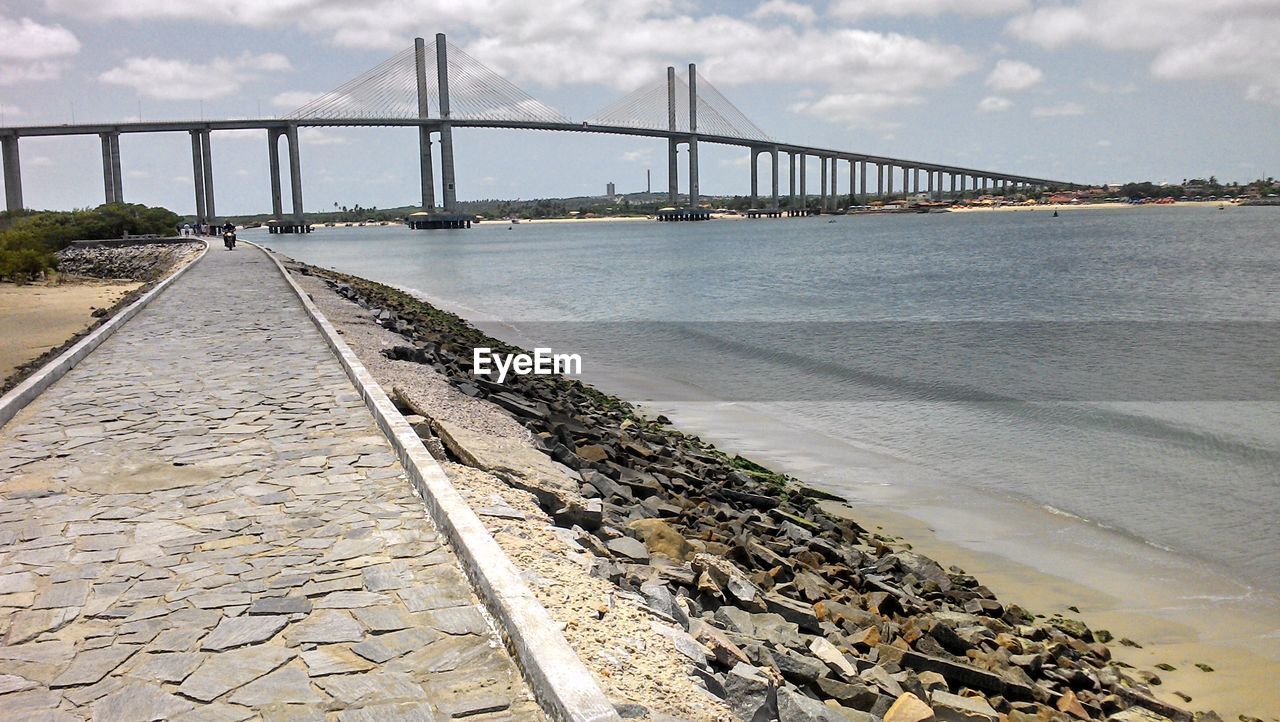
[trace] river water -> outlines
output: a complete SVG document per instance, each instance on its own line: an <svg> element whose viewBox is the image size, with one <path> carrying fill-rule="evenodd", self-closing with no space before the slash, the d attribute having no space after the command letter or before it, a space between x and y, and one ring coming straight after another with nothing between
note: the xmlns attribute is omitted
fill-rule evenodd
<svg viewBox="0 0 1280 722"><path fill-rule="evenodd" d="M1280 215L1270 208L1138 208L1122 210L943 214L685 223L485 223L467 231L413 232L400 227L322 228L307 237L245 235L300 260L413 290L513 341L581 354L586 379L672 418L729 449L766 461L861 504L883 506L910 515L941 536L1046 572L1087 577L1095 572L1085 560L1104 556L1124 572L1200 581L1202 595L1273 608L1280 574L1280 302Z"/></svg>

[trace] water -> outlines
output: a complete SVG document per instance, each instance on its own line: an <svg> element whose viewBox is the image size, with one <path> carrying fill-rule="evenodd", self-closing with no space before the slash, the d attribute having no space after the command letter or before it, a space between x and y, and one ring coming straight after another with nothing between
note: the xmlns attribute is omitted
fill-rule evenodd
<svg viewBox="0 0 1280 722"><path fill-rule="evenodd" d="M1212 576L1224 595L1274 593L1280 569L1280 299L1280 216L1269 208L1160 208L1065 213L1057 219L1040 212L826 218L700 223L483 224L466 232L413 232L397 227L319 229L309 237L250 237L296 258L417 291L512 339L582 354L587 380L663 412L721 442L863 502L894 504L959 540L975 537L973 526L1002 528L1007 543L986 539L989 548L1034 566L1068 545L1171 575Z"/></svg>

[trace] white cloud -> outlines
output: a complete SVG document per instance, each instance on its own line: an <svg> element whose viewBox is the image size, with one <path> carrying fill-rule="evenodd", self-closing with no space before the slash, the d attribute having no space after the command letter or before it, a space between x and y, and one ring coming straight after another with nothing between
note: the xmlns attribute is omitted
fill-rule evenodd
<svg viewBox="0 0 1280 722"><path fill-rule="evenodd" d="M696 61L703 75L719 86L785 81L816 86L820 94L838 96L871 92L916 100L923 89L947 86L978 67L976 59L961 47L902 34L777 21L778 16L804 21L806 7L791 0L767 0L756 7L759 17L730 14L692 15L691 4L665 0L646 3L603 3L590 0L549 0L537 4L521 0L483 0L477 4L446 0L369 0L360 4L330 0L211 0L201 4L153 0L45 0L50 10L89 19L162 19L252 27L290 28L322 37L334 45L391 52L407 47L406 27L451 27L451 40L516 84L548 86L601 83L625 91L660 78L666 65ZM953 0L941 3L909 2L923 13L936 4L949 12L991 6L1023 8L1027 0Z"/></svg>
<svg viewBox="0 0 1280 722"><path fill-rule="evenodd" d="M216 57L206 63L197 63L186 60L151 57L126 59L122 65L106 71L99 76L100 80L107 83L132 87L141 94L149 97L171 100L192 100L225 97L238 91L244 83L258 79L264 72L277 72L291 69L290 63L284 56L274 53L253 54L247 51L234 58Z"/></svg>
<svg viewBox="0 0 1280 722"><path fill-rule="evenodd" d="M0 61L29 61L70 56L80 52L80 43L74 34L59 25L42 25L26 17L15 21L0 16Z"/></svg>
<svg viewBox="0 0 1280 722"><path fill-rule="evenodd" d="M292 111L312 101L324 94L323 92L300 91L284 91L276 95L271 99L270 104L274 107L285 109Z"/></svg>
<svg viewBox="0 0 1280 722"><path fill-rule="evenodd" d="M986 79L986 85L1000 91L1021 91L1034 86L1043 80L1043 71L1025 62L1006 59L1000 59Z"/></svg>
<svg viewBox="0 0 1280 722"><path fill-rule="evenodd" d="M632 163L644 163L649 162L652 157L652 151L648 149L634 150L624 152L620 157L621 161Z"/></svg>
<svg viewBox="0 0 1280 722"><path fill-rule="evenodd" d="M756 8L749 16L754 19L778 18L803 23L813 22L816 18L816 12L809 6L787 0L768 0Z"/></svg>
<svg viewBox="0 0 1280 722"><path fill-rule="evenodd" d="M1030 0L895 0L888 2L881 0L838 0L830 7L830 13L836 17L852 19L877 16L926 16L930 17L946 14L955 14L971 16L987 16L1004 15L1025 10L1030 6Z"/></svg>
<svg viewBox="0 0 1280 722"><path fill-rule="evenodd" d="M1066 102L1048 106L1037 106L1032 109L1031 113L1032 117L1041 118L1063 117L1078 116L1083 115L1086 111L1085 107L1078 103L1072 102Z"/></svg>
<svg viewBox="0 0 1280 722"><path fill-rule="evenodd" d="M40 155L32 157L23 161L24 165L28 165L34 167L50 167L54 165L52 159L47 156Z"/></svg>
<svg viewBox="0 0 1280 722"><path fill-rule="evenodd" d="M791 111L808 114L817 117L838 122L850 127L858 127L882 130L897 127L899 123L881 120L887 111L921 103L923 99L918 96L875 92L860 92L858 93L835 93L829 94L814 102L800 102L791 106Z"/></svg>
<svg viewBox="0 0 1280 722"><path fill-rule="evenodd" d="M978 103L977 110L981 113L995 113L1007 111L1013 106L1012 101L1007 98L996 96L989 96L984 98Z"/></svg>
<svg viewBox="0 0 1280 722"><path fill-rule="evenodd" d="M1105 139L1101 139L1095 142L1096 147L1104 148L1112 146L1112 141Z"/></svg>
<svg viewBox="0 0 1280 722"><path fill-rule="evenodd" d="M67 64L63 59L78 53L81 46L74 34L59 25L44 25L27 18L15 20L0 16L0 85L49 81L59 77Z"/></svg>
<svg viewBox="0 0 1280 722"><path fill-rule="evenodd" d="M1133 50L1151 53L1150 73L1160 79L1228 79L1242 83L1248 100L1280 104L1280 74L1275 71L1280 62L1280 0L1127 0L1121 3L1099 0L1078 0L1071 4L1043 7L1015 17L1007 24L1008 33L1051 50L1083 43L1113 50Z"/></svg>

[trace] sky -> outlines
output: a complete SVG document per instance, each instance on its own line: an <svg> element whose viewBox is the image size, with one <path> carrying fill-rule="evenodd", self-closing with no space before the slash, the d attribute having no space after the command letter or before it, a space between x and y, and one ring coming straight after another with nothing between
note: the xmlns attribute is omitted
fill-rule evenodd
<svg viewBox="0 0 1280 722"><path fill-rule="evenodd" d="M1245 181L1280 174L1280 0L749 0L540 0L0 0L0 126L282 116L436 32L540 101L576 121L689 62L755 124L779 141L1088 183L1140 180L1176 183L1193 176ZM649 169L655 191L666 187L665 141L571 133L459 128L454 134L459 200L601 195L610 181L622 192L644 191ZM300 145L305 207L414 205L419 190L416 131L404 128L303 129ZM89 136L21 140L24 200L32 208L86 208L104 200L99 139ZM124 199L191 213L195 210L188 134L125 134L121 139ZM220 213L255 213L270 210L265 132L214 132L214 175ZM746 148L701 145L699 186L708 194L747 193L750 162ZM760 159L762 189L767 189L767 159ZM817 188L817 164L811 164L809 188Z"/></svg>

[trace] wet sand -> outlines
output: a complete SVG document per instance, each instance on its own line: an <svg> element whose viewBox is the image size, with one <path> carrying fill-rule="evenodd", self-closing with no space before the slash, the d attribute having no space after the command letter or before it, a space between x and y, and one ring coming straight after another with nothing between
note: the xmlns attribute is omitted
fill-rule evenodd
<svg viewBox="0 0 1280 722"><path fill-rule="evenodd" d="M21 365L60 345L95 322L92 314L93 308L108 308L143 284L108 282L76 282L57 285L0 283L0 379L7 378Z"/></svg>

